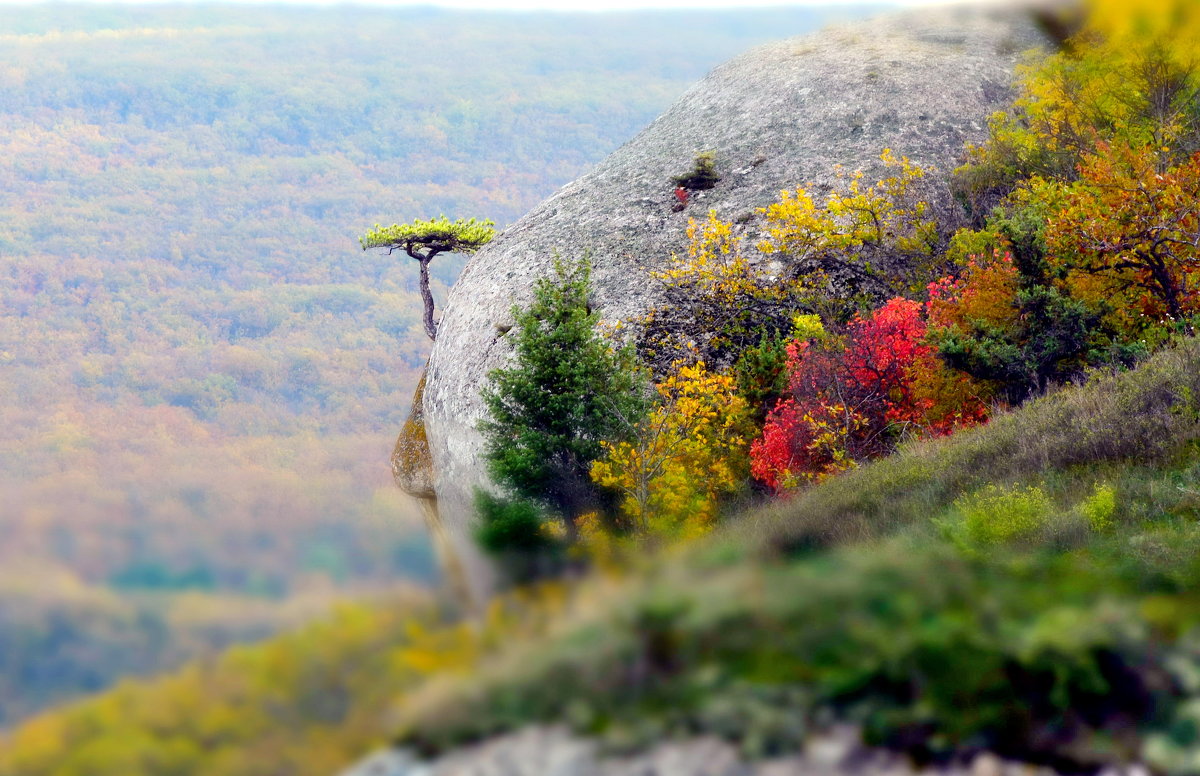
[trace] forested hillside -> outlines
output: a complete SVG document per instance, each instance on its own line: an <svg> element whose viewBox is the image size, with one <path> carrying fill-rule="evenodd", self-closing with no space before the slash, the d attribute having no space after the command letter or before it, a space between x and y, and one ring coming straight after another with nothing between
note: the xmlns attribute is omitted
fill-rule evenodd
<svg viewBox="0 0 1200 776"><path fill-rule="evenodd" d="M359 251L355 236L371 225L445 213L509 221L628 138L711 66L758 41L807 31L825 18L815 11L582 16L214 6L102 7L57 5L0 8L0 467L0 725L60 697L105 686L123 672L153 670L214 645L265 633L324 607L339 594L434 577L433 563L414 511L391 487L386 456L426 354L415 268L398 258ZM439 295L462 266L454 256L441 256L433 268ZM295 600L290 607L257 608L262 598Z"/></svg>

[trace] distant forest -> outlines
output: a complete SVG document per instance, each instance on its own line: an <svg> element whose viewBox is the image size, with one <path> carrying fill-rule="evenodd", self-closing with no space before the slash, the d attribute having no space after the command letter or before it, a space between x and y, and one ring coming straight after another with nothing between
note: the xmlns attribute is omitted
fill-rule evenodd
<svg viewBox="0 0 1200 776"><path fill-rule="evenodd" d="M712 66L756 43L813 30L833 16L863 15L865 9L583 15L218 6L46 6L0 7L0 437L0 726L71 695L104 687L122 674L158 670L232 641L257 637L323 611L340 596L370 593L406 579L427 583L437 574L415 510L391 486L386 459L429 345L421 330L415 268L397 258L359 251L355 236L371 225L447 213L509 222L632 136ZM438 295L454 280L462 262L443 256L434 266Z"/></svg>

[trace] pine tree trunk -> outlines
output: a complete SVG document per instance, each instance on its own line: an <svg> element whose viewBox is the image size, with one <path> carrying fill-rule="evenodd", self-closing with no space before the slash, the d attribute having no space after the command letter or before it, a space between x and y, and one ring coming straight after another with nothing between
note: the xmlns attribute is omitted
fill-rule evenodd
<svg viewBox="0 0 1200 776"><path fill-rule="evenodd" d="M428 266L433 256L418 258L420 266L420 289L424 307L424 328L427 335L431 340L436 340L437 327L434 318L434 301L430 287Z"/></svg>

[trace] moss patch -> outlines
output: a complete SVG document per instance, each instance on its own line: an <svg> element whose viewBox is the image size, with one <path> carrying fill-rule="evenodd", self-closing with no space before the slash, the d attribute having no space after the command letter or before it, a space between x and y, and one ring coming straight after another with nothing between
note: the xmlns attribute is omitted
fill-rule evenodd
<svg viewBox="0 0 1200 776"><path fill-rule="evenodd" d="M435 496L433 484L433 467L424 419L423 398L427 376L423 372L413 395L410 412L402 427L391 457L392 470L397 485L408 494L420 498L430 498Z"/></svg>

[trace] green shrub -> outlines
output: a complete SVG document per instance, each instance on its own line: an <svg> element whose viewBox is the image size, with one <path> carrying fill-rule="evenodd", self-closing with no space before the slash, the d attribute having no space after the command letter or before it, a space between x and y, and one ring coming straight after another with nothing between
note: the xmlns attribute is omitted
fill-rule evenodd
<svg viewBox="0 0 1200 776"><path fill-rule="evenodd" d="M1053 504L1040 487L1005 488L992 483L984 488L955 501L954 506L962 516L962 528L967 538L974 543L987 544L1003 543L1032 536L1045 526L1053 509Z"/></svg>
<svg viewBox="0 0 1200 776"><path fill-rule="evenodd" d="M562 549L561 542L554 536L542 511L536 504L526 500L497 497L478 489L475 495L475 507L480 519L475 532L476 540L485 551L497 559L514 582L526 582L550 572L555 568Z"/></svg>
<svg viewBox="0 0 1200 776"><path fill-rule="evenodd" d="M597 329L599 315L590 306L590 265L586 260L575 264L555 260L553 275L535 280L532 301L526 308L513 307L515 326L507 338L513 342L513 357L505 367L491 371L481 395L488 414L478 425L485 441L484 457L493 481L511 496L537 504L547 515L560 521L566 529L581 515L604 507L607 497L588 475L593 463L603 456L603 440L621 440L632 428L631 419L643 417L647 403L644 379L630 351L615 351Z"/></svg>
<svg viewBox="0 0 1200 776"><path fill-rule="evenodd" d="M763 423L768 412L775 402L786 393L788 376L787 365L787 345L790 340L781 333L772 334L764 331L758 345L743 351L734 366L733 373L737 382L738 392L746 401L751 410L758 425Z"/></svg>
<svg viewBox="0 0 1200 776"><path fill-rule="evenodd" d="M1100 532L1110 530L1114 525L1114 517L1116 510L1116 489L1108 483L1097 483L1092 494L1079 505L1079 511L1086 519L1093 530Z"/></svg>
<svg viewBox="0 0 1200 776"><path fill-rule="evenodd" d="M671 178L674 184L689 190L703 190L712 189L722 178L715 172L715 153L711 151L696 153L693 169L687 173Z"/></svg>

